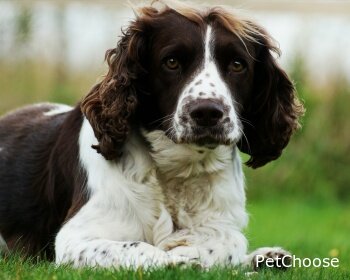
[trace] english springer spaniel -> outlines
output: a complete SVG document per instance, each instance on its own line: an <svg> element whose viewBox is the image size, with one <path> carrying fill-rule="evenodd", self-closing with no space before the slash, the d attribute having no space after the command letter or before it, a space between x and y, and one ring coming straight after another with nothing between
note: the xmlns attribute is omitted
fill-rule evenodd
<svg viewBox="0 0 350 280"><path fill-rule="evenodd" d="M302 106L297 99L292 82L277 64L273 54L279 51L263 28L223 7L197 7L169 1L157 1L151 5L139 8L135 19L126 29L116 47L106 52L109 71L101 82L94 86L85 98L74 108L56 104L41 104L25 107L3 116L0 121L0 230L3 248L20 251L29 256L44 256L59 263L69 263L75 266L131 267L190 263L195 262L205 266L250 263L257 252L247 255L247 241L241 230L247 225L248 218L245 208L244 178L238 149L251 156L246 165L256 168L278 158L298 125L298 118L302 113ZM256 251L268 255L285 253L282 249L274 247Z"/></svg>

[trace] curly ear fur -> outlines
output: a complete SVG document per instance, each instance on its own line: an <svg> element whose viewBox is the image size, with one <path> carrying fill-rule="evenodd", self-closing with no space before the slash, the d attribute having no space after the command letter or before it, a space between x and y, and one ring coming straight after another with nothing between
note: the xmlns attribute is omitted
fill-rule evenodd
<svg viewBox="0 0 350 280"><path fill-rule="evenodd" d="M271 52L280 52L272 43L272 39L268 36L266 32L258 28L261 35L257 42L258 52L254 75L254 86L251 98L245 105L245 109L242 115L245 137L243 137L238 146L241 151L251 156L246 164L252 168L256 168L264 165L269 162L278 158L288 143L292 133L299 127L298 118L304 113L304 108L297 98L293 84L286 74L277 64Z"/></svg>
<svg viewBox="0 0 350 280"><path fill-rule="evenodd" d="M92 146L108 160L112 160L121 156L123 145L130 131L132 121L137 105L137 94L136 81L143 70L142 66L140 65L142 48L144 44L137 22L133 22L124 33L116 48L108 50L105 58L109 66L109 70L103 81L94 86L81 103L81 110L89 121L94 131L94 133L99 143Z"/></svg>

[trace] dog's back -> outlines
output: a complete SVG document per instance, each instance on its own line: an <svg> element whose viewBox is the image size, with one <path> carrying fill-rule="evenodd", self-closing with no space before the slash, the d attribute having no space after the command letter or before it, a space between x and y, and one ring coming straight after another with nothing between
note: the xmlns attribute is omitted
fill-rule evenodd
<svg viewBox="0 0 350 280"><path fill-rule="evenodd" d="M72 193L72 180L63 174L70 165L70 161L64 163L65 154L57 154L57 146L62 144L63 140L67 146L59 151L68 151L75 148L77 141L70 141L73 136L66 131L66 135L62 135L61 126L80 124L79 119L80 113L74 115L74 111L60 113L53 104L40 104L22 108L6 115L0 119L0 233L7 242L7 246L12 249L16 248L30 254L36 253L45 254L50 257L52 253L51 247L54 236L65 217L70 206ZM54 161L52 165L48 163Z"/></svg>

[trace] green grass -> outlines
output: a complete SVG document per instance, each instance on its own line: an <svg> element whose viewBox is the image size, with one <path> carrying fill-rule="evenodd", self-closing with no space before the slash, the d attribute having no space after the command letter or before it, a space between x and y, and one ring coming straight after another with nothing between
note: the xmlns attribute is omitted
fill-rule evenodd
<svg viewBox="0 0 350 280"><path fill-rule="evenodd" d="M253 203L248 207L251 213L250 224L247 232L249 241L252 248L260 247L268 244L273 245L282 245L290 250L296 255L302 257L330 257L333 250L339 252L340 261L344 267L350 268L350 244L349 240L350 226L350 207L331 204L320 205L311 203L305 201L301 203L296 201L289 201L285 199L281 201L272 201Z"/></svg>
<svg viewBox="0 0 350 280"><path fill-rule="evenodd" d="M320 258L327 257L338 257L341 265L337 268L298 268L285 271L279 271L272 269L266 269L248 278L255 279L350 279L350 244L349 240L350 224L350 207L331 204L311 204L306 201L277 201L255 202L248 205L248 210L251 214L250 223L246 233L249 240L251 249L264 246L280 245L291 251L298 257ZM76 270L68 266L57 267L50 263L42 261L24 261L15 256L0 260L0 279L248 279L244 271L234 268L214 268L208 271L203 271L197 268L190 268L182 269L177 267L152 270L135 270L95 269L88 268Z"/></svg>

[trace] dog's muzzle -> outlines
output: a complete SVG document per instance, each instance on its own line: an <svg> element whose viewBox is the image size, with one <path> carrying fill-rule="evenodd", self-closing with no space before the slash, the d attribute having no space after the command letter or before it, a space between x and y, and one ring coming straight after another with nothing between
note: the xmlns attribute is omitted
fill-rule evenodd
<svg viewBox="0 0 350 280"><path fill-rule="evenodd" d="M227 135L232 125L232 124L228 115L228 108L223 104L221 100L211 99L196 99L189 102L184 106L183 115L185 120L182 124L186 129L182 136L184 142L196 144L201 146L214 147L220 144L230 144L229 138L227 140Z"/></svg>

